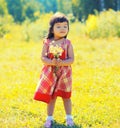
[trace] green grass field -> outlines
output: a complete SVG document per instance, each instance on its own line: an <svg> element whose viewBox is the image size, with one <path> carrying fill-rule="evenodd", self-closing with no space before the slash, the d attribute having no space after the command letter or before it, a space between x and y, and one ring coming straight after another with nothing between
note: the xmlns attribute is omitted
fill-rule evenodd
<svg viewBox="0 0 120 128"><path fill-rule="evenodd" d="M86 37L70 36L73 44L75 55L75 61L73 65L73 86L72 99L73 113L75 125L76 128L120 128L120 39L118 38L100 39L92 40ZM0 128L42 128L46 117L46 104L41 102L35 101L34 102L33 97L39 77L42 66L40 59L41 48L42 46L42 40L38 43L30 42L29 43L25 42L10 41L6 39L0 39ZM65 128L65 114L61 98L58 98L55 109L54 116L56 123L55 128Z"/></svg>

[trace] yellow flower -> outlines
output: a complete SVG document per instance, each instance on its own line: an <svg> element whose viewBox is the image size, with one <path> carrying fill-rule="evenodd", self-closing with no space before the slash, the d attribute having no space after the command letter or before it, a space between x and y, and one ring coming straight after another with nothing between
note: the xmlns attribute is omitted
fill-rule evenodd
<svg viewBox="0 0 120 128"><path fill-rule="evenodd" d="M6 39L11 39L12 37L12 35L8 33L4 36Z"/></svg>

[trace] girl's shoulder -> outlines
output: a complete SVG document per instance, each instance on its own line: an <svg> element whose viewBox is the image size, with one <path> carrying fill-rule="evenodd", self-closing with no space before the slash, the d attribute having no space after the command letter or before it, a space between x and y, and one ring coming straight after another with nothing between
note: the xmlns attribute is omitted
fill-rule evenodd
<svg viewBox="0 0 120 128"><path fill-rule="evenodd" d="M43 40L43 44L49 45L50 41L51 40L46 38Z"/></svg>
<svg viewBox="0 0 120 128"><path fill-rule="evenodd" d="M66 44L69 46L71 43L72 42L68 39L66 39Z"/></svg>

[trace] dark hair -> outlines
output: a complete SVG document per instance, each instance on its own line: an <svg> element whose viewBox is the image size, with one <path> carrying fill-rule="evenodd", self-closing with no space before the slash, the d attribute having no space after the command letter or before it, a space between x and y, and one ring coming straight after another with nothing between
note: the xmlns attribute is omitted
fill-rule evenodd
<svg viewBox="0 0 120 128"><path fill-rule="evenodd" d="M49 24L50 26L49 27L48 34L46 38L49 39L54 37L53 31L53 27L55 23L63 22L67 22L68 24L68 32L69 30L69 22L67 18L64 14L60 13L55 13L57 14L54 14L52 18L50 20ZM65 38L68 36L66 35L64 38Z"/></svg>

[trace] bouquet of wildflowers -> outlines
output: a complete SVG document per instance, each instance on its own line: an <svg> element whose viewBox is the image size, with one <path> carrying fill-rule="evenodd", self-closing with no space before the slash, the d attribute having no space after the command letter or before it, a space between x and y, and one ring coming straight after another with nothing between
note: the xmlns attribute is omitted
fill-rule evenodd
<svg viewBox="0 0 120 128"><path fill-rule="evenodd" d="M55 45L51 45L49 49L50 53L52 53L54 57L54 58L58 59L60 55L61 57L63 50L60 46L57 45L53 46Z"/></svg>
<svg viewBox="0 0 120 128"><path fill-rule="evenodd" d="M49 48L49 53L51 53L55 59L58 59L62 54L63 50L60 46L56 44L57 45L52 44L54 43L52 42ZM55 67L55 73L58 69L58 67Z"/></svg>

